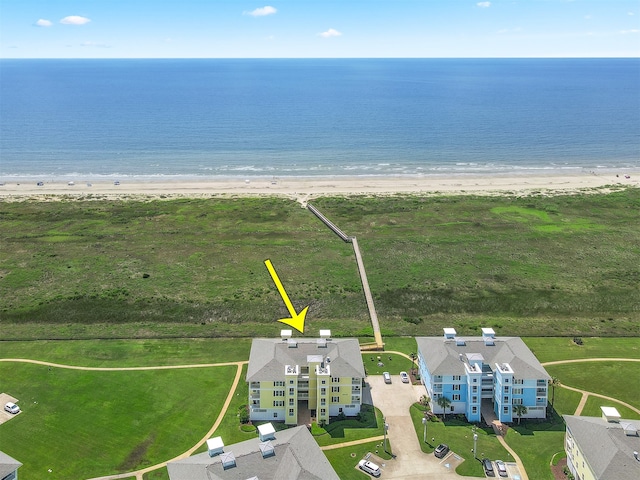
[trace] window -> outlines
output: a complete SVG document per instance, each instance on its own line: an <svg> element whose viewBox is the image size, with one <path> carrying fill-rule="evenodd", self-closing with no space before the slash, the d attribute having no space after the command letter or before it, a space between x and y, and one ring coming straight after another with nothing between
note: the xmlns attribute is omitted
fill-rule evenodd
<svg viewBox="0 0 640 480"><path fill-rule="evenodd" d="M295 390L294 388L290 388L289 391L289 395L292 396L295 394Z"/></svg>
<svg viewBox="0 0 640 480"><path fill-rule="evenodd" d="M321 384L324 385L326 384L326 380L322 379L324 380L321 380Z"/></svg>
<svg viewBox="0 0 640 480"><path fill-rule="evenodd" d="M295 400L294 398L290 398L289 401L289 406L294 406L295 404L294 405Z"/></svg>
<svg viewBox="0 0 640 480"><path fill-rule="evenodd" d="M503 399L503 403L507 403L509 402L509 398L506 396L504 396Z"/></svg>
<svg viewBox="0 0 640 480"><path fill-rule="evenodd" d="M508 407L504 407L503 409L503 413L506 414L510 413L509 412L509 408Z"/></svg>
<svg viewBox="0 0 640 480"><path fill-rule="evenodd" d="M477 403L478 399L478 397L477 396L473 396L472 399L472 403Z"/></svg>
<svg viewBox="0 0 640 480"><path fill-rule="evenodd" d="M473 387L472 385L472 393L477 393L477 391L478 387L474 385Z"/></svg>
<svg viewBox="0 0 640 480"><path fill-rule="evenodd" d="M332 393L336 393L340 392L340 388L339 386L335 386L331 388Z"/></svg>
<svg viewBox="0 0 640 480"><path fill-rule="evenodd" d="M504 381L504 383L509 383L509 378L505 378Z"/></svg>
<svg viewBox="0 0 640 480"><path fill-rule="evenodd" d="M513 399L513 405L522 405L523 400L520 398L517 398Z"/></svg>
<svg viewBox="0 0 640 480"><path fill-rule="evenodd" d="M274 383L274 387L284 387L285 383L284 381L275 381Z"/></svg>
<svg viewBox="0 0 640 480"><path fill-rule="evenodd" d="M521 388L513 388L512 393L515 395L521 395L523 393L523 389Z"/></svg>
<svg viewBox="0 0 640 480"><path fill-rule="evenodd" d="M454 381L459 381L461 380L461 376L459 375L454 375L453 378Z"/></svg>
<svg viewBox="0 0 640 480"><path fill-rule="evenodd" d="M507 394L509 393L509 386L505 386L504 389L504 393Z"/></svg>
<svg viewBox="0 0 640 480"><path fill-rule="evenodd" d="M340 400L341 399L337 396L332 396L331 398L331 402L336 403L338 403Z"/></svg>
<svg viewBox="0 0 640 480"><path fill-rule="evenodd" d="M284 407L284 401L280 400L274 400L273 402L273 406L276 407Z"/></svg>
<svg viewBox="0 0 640 480"><path fill-rule="evenodd" d="M326 387L325 389L324 387L320 389L320 394L322 395L326 395Z"/></svg>
<svg viewBox="0 0 640 480"><path fill-rule="evenodd" d="M292 408L290 408L288 412L289 417L290 416L293 416L294 414L294 409Z"/></svg>
<svg viewBox="0 0 640 480"><path fill-rule="evenodd" d="M453 390L456 391L460 391L461 387L460 389L461 386L458 384L454 385L453 386Z"/></svg>
<svg viewBox="0 0 640 480"><path fill-rule="evenodd" d="M453 401L460 401L460 394L453 394Z"/></svg>
<svg viewBox="0 0 640 480"><path fill-rule="evenodd" d="M478 407L474 406L472 408L472 414L477 414L477 408Z"/></svg>
<svg viewBox="0 0 640 480"><path fill-rule="evenodd" d="M326 404L326 399L324 398L322 398L320 402L321 406L327 405Z"/></svg>
<svg viewBox="0 0 640 480"><path fill-rule="evenodd" d="M326 409L322 408L321 410L320 408L320 412L321 416L322 416L326 415Z"/></svg>
<svg viewBox="0 0 640 480"><path fill-rule="evenodd" d="M274 418L278 418L278 413L276 412L274 412L273 416Z"/></svg>
<svg viewBox="0 0 640 480"><path fill-rule="evenodd" d="M332 377L331 380L334 383L339 383L340 379L339 377Z"/></svg>
<svg viewBox="0 0 640 480"><path fill-rule="evenodd" d="M473 378L473 383L477 383L477 378Z"/></svg>
<svg viewBox="0 0 640 480"><path fill-rule="evenodd" d="M275 390L274 392L274 396L276 397L280 396L284 396L285 394L284 390Z"/></svg>
<svg viewBox="0 0 640 480"><path fill-rule="evenodd" d="M289 380L289 384L292 385L294 384L294 380Z"/></svg>
<svg viewBox="0 0 640 480"><path fill-rule="evenodd" d="M518 385L522 385L523 383L523 379L519 379L515 378L513 380L513 384Z"/></svg>

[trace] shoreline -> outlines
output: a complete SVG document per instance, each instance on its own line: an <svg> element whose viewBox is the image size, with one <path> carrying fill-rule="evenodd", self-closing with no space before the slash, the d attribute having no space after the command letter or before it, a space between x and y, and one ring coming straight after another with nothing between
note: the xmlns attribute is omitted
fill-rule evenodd
<svg viewBox="0 0 640 480"><path fill-rule="evenodd" d="M146 180L130 179L118 182L103 180L92 182L74 182L61 179L47 182L7 182L0 184L0 201L45 200L56 198L110 199L167 198L194 198L220 196L282 196L300 198L331 195L347 196L376 194L381 195L406 194L437 195L455 194L482 195L524 195L541 194L550 195L580 193L595 189L599 191L607 187L640 186L640 174L633 172L623 174L590 172L577 174L518 175L412 176L394 177L386 176L294 177L210 178L181 180Z"/></svg>

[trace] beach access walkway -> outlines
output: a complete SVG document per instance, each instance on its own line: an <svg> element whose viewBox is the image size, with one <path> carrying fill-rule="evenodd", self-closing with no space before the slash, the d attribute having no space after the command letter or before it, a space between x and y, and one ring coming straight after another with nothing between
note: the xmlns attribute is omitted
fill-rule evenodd
<svg viewBox="0 0 640 480"><path fill-rule="evenodd" d="M361 345L361 350L384 350L384 343L381 335L379 323L368 281L364 264L357 240L355 236L352 237L347 235L315 207L308 202L307 209L312 213L340 238L345 242L352 244L368 310L372 326L375 341L374 344L365 344Z"/></svg>

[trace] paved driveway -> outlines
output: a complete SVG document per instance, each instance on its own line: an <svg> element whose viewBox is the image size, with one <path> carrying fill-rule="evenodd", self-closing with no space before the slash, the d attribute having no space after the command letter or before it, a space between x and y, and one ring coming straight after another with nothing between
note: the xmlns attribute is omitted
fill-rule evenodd
<svg viewBox="0 0 640 480"><path fill-rule="evenodd" d="M417 439L410 415L410 406L426 393L424 387L401 383L399 375L392 375L392 384L385 384L382 377L377 375L367 377L373 404L383 412L386 422L389 426L388 435L396 459L387 461L383 474L383 478L409 480L449 480L460 479L479 480L475 477L462 477L455 474L455 469L461 461L453 452L441 460L430 454L426 454L421 451L419 442L423 439Z"/></svg>

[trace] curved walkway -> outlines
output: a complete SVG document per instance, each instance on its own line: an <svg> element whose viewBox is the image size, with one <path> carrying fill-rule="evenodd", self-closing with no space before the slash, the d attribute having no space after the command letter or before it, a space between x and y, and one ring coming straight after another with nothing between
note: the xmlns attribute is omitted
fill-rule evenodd
<svg viewBox="0 0 640 480"><path fill-rule="evenodd" d="M138 480L143 480L143 475L151 471L166 467L167 463L173 461L182 459L191 456L199 447L207 441L219 426L223 419L234 396L235 391L241 378L242 368L249 361L229 362L225 362L209 364L181 365L137 367L85 367L59 364L43 361L27 359L10 359L2 358L0 362L15 362L28 363L58 368L88 371L133 371L156 370L179 369L214 367L235 365L237 369L234 381L218 416L215 422L211 428L197 444L187 451L179 455L174 458L143 469L131 472L119 474L96 477L89 480L111 480L132 478L134 477Z"/></svg>
<svg viewBox="0 0 640 480"><path fill-rule="evenodd" d="M572 387L560 383L559 387L574 391L582 394L581 399L573 415L580 415L582 412L589 396L592 396L601 398L618 403L626 407L640 415L640 409L616 398ZM624 358L587 358L583 359L574 359L544 362L540 364L544 366L586 362L604 362L608 361L617 362L640 362L640 359Z"/></svg>

